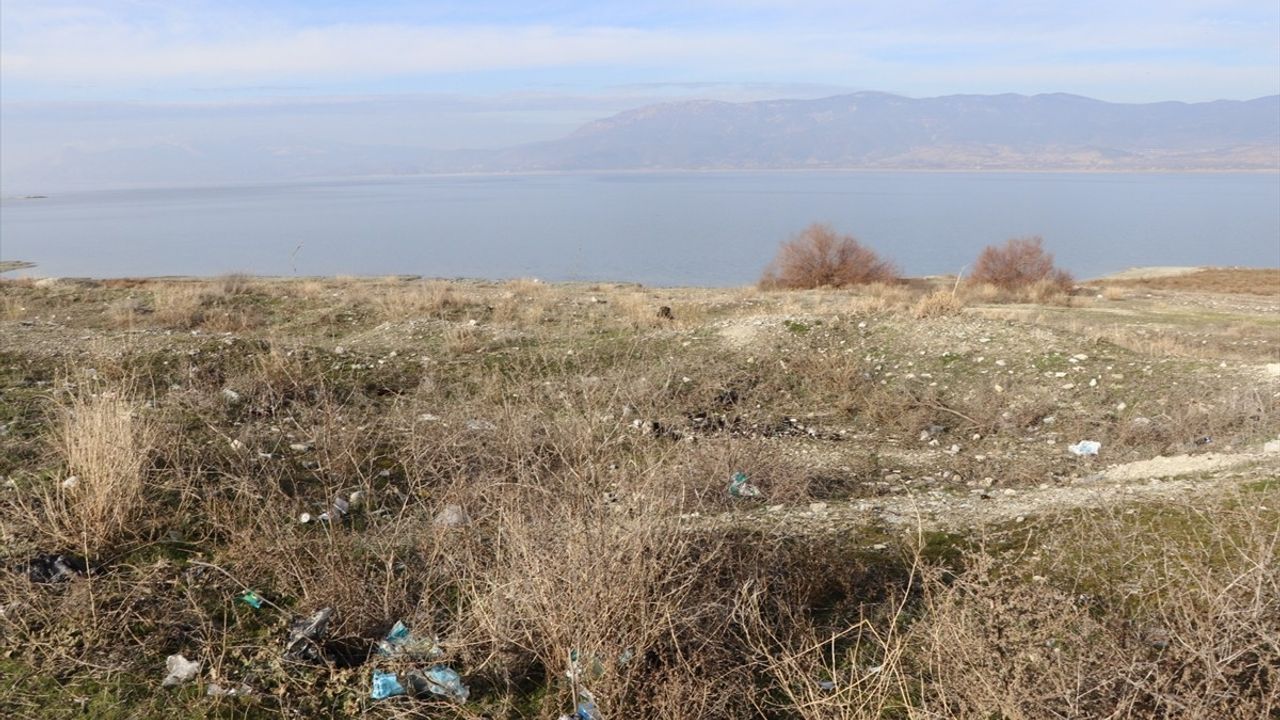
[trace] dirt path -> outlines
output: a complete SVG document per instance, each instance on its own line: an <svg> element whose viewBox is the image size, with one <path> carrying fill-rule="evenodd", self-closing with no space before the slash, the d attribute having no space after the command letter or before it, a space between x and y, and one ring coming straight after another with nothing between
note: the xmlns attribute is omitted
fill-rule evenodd
<svg viewBox="0 0 1280 720"><path fill-rule="evenodd" d="M811 503L807 508L772 505L747 513L729 512L715 517L714 522L770 528L786 527L788 534L827 534L858 526L882 524L890 528L938 531L958 531L1011 522L1042 514L1147 502L1184 500L1249 482L1280 478L1280 452L1270 445L1271 452L1162 457L1115 466L1064 485L1020 489L1006 488L973 488L967 493L939 489L870 499Z"/></svg>

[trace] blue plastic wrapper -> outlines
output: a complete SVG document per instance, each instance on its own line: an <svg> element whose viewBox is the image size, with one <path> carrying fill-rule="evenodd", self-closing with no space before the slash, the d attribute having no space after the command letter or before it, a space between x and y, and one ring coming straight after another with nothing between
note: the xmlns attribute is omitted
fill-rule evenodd
<svg viewBox="0 0 1280 720"><path fill-rule="evenodd" d="M374 670L372 674L372 678L371 699L378 700L406 694L404 687L399 682L395 673L391 673Z"/></svg>

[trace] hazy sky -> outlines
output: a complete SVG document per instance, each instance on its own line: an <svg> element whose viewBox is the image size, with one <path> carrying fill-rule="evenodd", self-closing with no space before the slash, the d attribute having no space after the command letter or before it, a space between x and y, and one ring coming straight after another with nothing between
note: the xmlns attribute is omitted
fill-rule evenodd
<svg viewBox="0 0 1280 720"><path fill-rule="evenodd" d="M0 1L0 183L25 184L37 173L76 163L71 157L162 145L194 152L200 147L251 141L285 152L311 152L331 143L405 145L428 148L488 147L559 136L585 120L657 100L689 96L737 100L773 97L812 97L863 88L920 97L956 93L1071 92L1114 101L1246 99L1280 92L1280 4L1274 0L891 0L683 0L621 3L526 0L491 2L122 0L114 2Z"/></svg>

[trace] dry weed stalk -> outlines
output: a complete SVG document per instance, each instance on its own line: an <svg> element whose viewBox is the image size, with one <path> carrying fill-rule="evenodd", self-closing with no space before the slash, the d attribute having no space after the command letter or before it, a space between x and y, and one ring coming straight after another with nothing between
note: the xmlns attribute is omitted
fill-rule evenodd
<svg viewBox="0 0 1280 720"><path fill-rule="evenodd" d="M55 443L67 469L67 474L46 497L43 505L47 530L66 546L85 550L94 555L120 540L138 534L136 524L147 511L145 500L146 474L150 453L158 437L154 425L141 413L141 405L135 400L137 387L130 379L117 382L90 380L64 394L57 411L59 418Z"/></svg>

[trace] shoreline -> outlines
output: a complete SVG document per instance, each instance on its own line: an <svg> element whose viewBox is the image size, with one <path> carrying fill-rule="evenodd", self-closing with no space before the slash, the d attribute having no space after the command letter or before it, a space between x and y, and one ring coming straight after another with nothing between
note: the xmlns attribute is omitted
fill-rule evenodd
<svg viewBox="0 0 1280 720"><path fill-rule="evenodd" d="M648 168L584 170L467 171L308 177L278 180L154 185L146 184L62 190L31 190L0 197L0 203L46 200L67 196L143 191L240 189L433 179L601 176L619 176L783 174L817 173L826 174L915 174L928 175L951 174L994 175L1026 174L1031 175L1184 175L1207 176L1230 175L1272 175L1280 178L1280 168L1208 168L1186 169L1136 168L918 168L866 167L814 167L810 168Z"/></svg>

